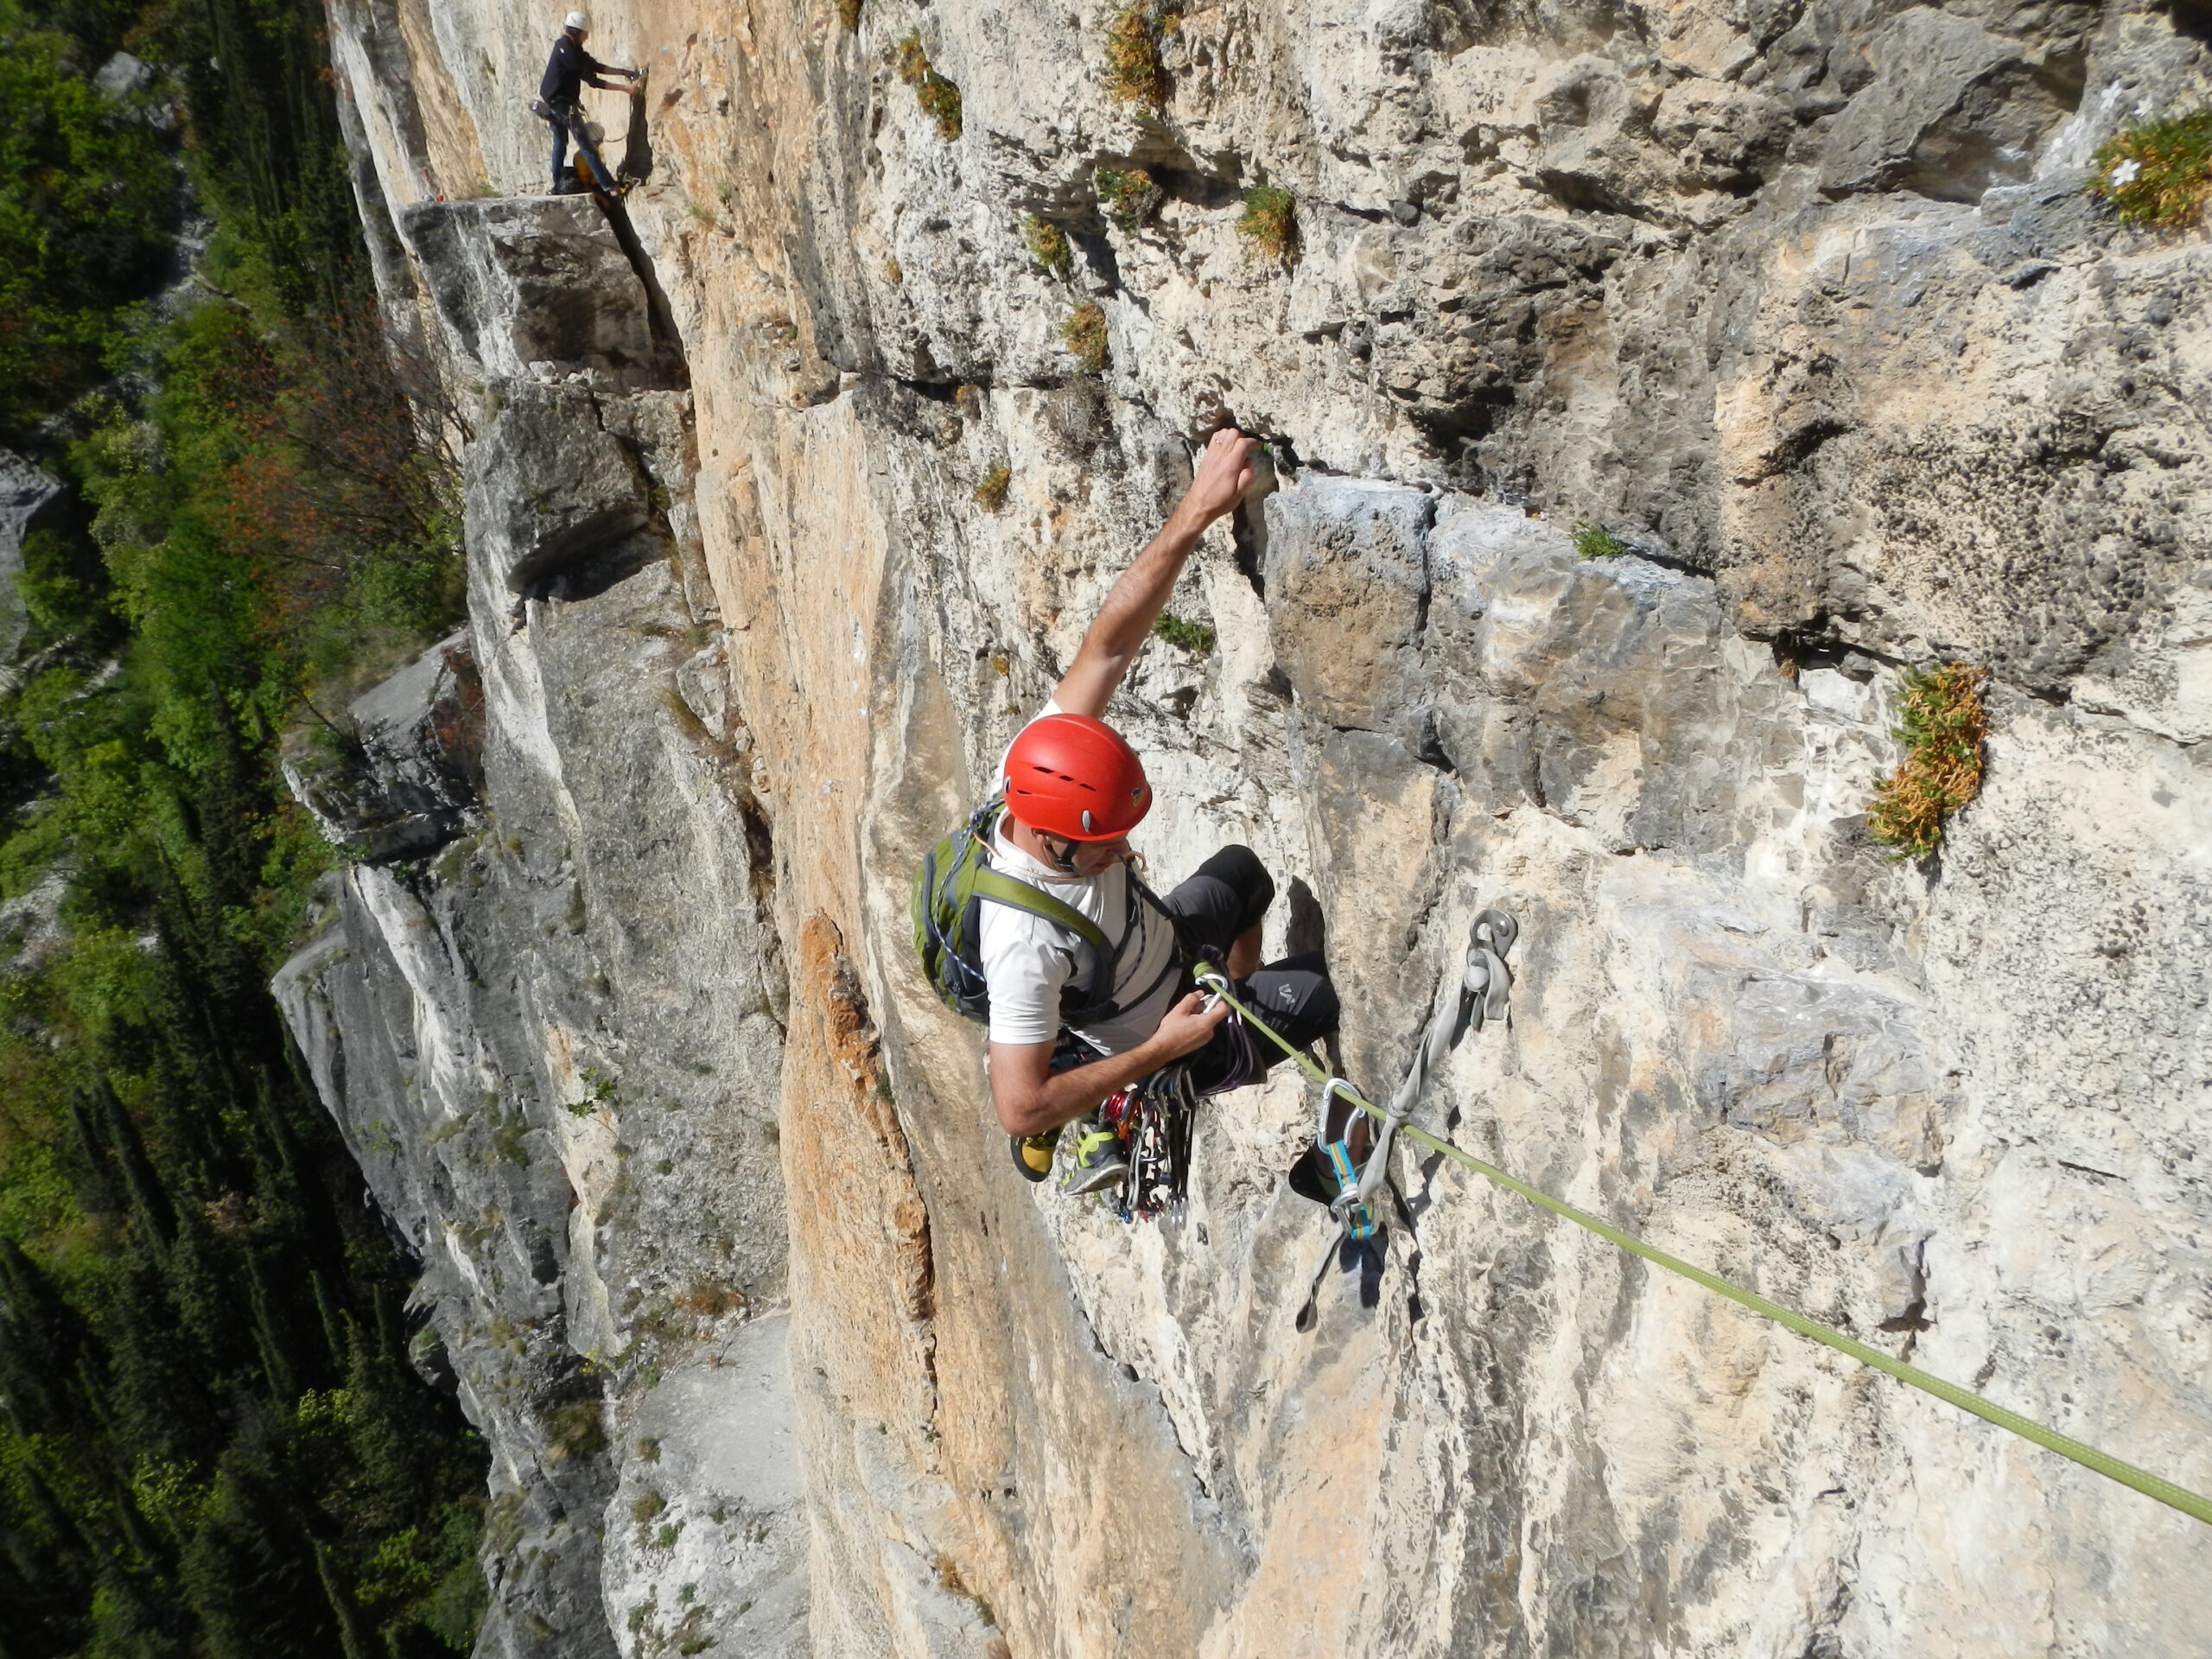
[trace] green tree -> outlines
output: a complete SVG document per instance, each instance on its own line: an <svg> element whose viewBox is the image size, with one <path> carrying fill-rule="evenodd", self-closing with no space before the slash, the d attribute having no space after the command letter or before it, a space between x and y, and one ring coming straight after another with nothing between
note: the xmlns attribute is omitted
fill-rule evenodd
<svg viewBox="0 0 2212 1659"><path fill-rule="evenodd" d="M88 5L60 9L74 34L15 0L0 2L0 439L21 445L41 419L102 378L125 340L125 309L152 290L171 259L176 208L174 163L144 111L101 95L88 80L86 41L113 35L119 7Z"/></svg>
<svg viewBox="0 0 2212 1659"><path fill-rule="evenodd" d="M61 893L35 949L0 939L0 1592L7 1659L389 1655L402 1659L467 1649L480 1611L481 1452L454 1408L413 1375L398 1318L405 1278L330 1121L305 1084L266 987L328 853L281 787L276 751L305 686L342 685L450 624L459 597L450 458L425 451L379 340L357 321L372 314L313 0L197 0L154 10L113 0L0 0L0 440L33 441L71 494L25 551L33 671L0 702L0 892ZM201 270L224 294L160 322L141 303L168 272L182 162L217 226ZM143 109L101 98L88 76L118 46L188 69L158 82L145 105L182 93L186 143L175 145Z"/></svg>

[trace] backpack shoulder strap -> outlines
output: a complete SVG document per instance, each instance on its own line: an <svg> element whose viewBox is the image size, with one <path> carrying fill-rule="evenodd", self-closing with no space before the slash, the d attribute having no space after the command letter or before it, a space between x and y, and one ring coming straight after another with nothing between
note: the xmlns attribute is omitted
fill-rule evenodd
<svg viewBox="0 0 2212 1659"><path fill-rule="evenodd" d="M1074 933L1103 961L1116 954L1098 925L1071 906L1034 887L987 865L980 865L972 872L970 891L976 898L1025 912Z"/></svg>

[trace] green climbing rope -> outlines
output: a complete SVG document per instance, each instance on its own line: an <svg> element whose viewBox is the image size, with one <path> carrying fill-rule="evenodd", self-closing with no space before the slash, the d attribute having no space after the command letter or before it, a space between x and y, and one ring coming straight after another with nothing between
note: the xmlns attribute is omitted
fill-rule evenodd
<svg viewBox="0 0 2212 1659"><path fill-rule="evenodd" d="M1806 1337L2202 1522L2212 1525L2212 1500L2065 1435L1664 1252L1408 1122L1398 1132L1636 1255ZM1248 1027L1268 1038L1313 1079L1326 1085L1329 1077L1237 1000L1215 969L1201 962L1196 975L1243 1017ZM1340 1084L1338 1092L1376 1120L1385 1120L1388 1114L1358 1093Z"/></svg>

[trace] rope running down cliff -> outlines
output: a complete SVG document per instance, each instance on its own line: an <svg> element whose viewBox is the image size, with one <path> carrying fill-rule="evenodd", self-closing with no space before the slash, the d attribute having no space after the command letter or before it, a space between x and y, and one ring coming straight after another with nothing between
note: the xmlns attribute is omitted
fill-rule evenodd
<svg viewBox="0 0 2212 1659"><path fill-rule="evenodd" d="M1307 1075L1384 1126L1356 1192L1344 1196L1363 1202L1382 1178L1393 1130L1657 1267L1674 1273L1800 1334L2210 1525L2212 1500L2065 1435L1657 1249L1469 1154L1449 1141L1404 1121L1421 1084L1413 1076L1389 1112L1376 1105L1339 1078L1332 1078L1307 1057L1287 1043L1236 997L1224 976L1208 963L1200 962L1193 977L1242 1015L1247 1026L1274 1043ZM1421 1079L1437 1058L1434 1030L1450 1027L1452 997L1448 993L1414 1068ZM1474 977L1474 957L1484 948L1478 938L1470 947L1470 981ZM1491 916L1507 922L1500 912L1485 912L1477 925Z"/></svg>

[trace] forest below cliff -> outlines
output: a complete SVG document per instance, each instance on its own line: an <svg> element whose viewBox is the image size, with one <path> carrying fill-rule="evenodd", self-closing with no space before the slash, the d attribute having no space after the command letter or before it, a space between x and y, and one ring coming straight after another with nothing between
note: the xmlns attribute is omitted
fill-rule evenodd
<svg viewBox="0 0 2212 1659"><path fill-rule="evenodd" d="M460 583L450 460L422 442L376 328L316 7L302 0L0 0L0 442L60 482L23 546L27 638L0 681L0 1656L412 1655L467 1649L481 1608L482 1452L458 1410L410 1365L406 1242L384 1226L299 1066L265 988L269 971L298 934L329 850L281 789L276 749L302 723L340 747L349 688L450 623Z"/></svg>

